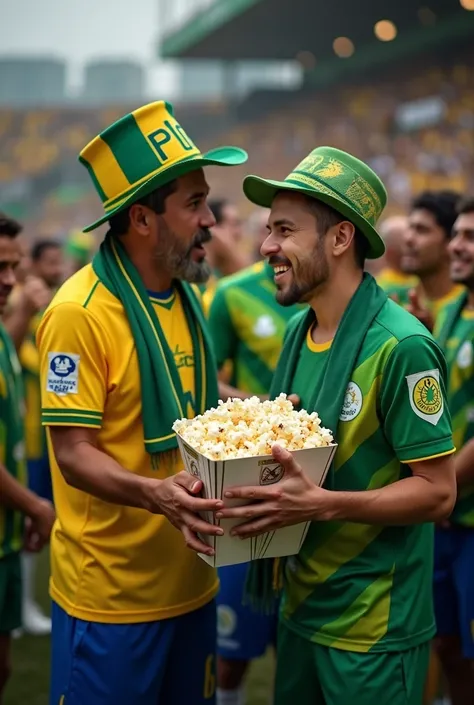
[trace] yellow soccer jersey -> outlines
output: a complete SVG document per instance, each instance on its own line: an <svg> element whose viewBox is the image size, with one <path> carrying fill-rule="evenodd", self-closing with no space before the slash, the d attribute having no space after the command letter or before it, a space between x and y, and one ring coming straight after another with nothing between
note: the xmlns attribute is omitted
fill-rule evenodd
<svg viewBox="0 0 474 705"><path fill-rule="evenodd" d="M57 517L51 540L52 558L51 597L70 615L87 620L117 623L129 623L170 618L197 609L212 599L218 588L216 572L185 546L182 536L163 516L153 515L145 510L109 504L69 486L61 475L48 439ZM131 331L122 305L98 280L89 264L77 273L62 286L43 318L37 333L41 367L42 419L44 425L86 426L100 429L98 436L99 447L129 471L143 476L162 479L183 469L178 452L163 455L157 470L152 469L150 458L144 449L139 367ZM150 297L175 358L184 388L192 402L194 392L194 357L191 340L179 296L173 290L167 298Z"/></svg>

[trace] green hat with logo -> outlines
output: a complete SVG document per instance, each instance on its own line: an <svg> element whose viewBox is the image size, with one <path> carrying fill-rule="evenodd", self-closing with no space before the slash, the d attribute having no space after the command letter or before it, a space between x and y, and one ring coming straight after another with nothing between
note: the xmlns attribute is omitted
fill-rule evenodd
<svg viewBox="0 0 474 705"><path fill-rule="evenodd" d="M367 257L374 260L385 253L385 245L376 230L376 224L387 202L387 193L382 181L368 165L348 153L332 147L323 146L315 149L289 174L284 181L267 180L257 176L248 176L244 179L243 188L246 197L255 204L264 207L270 207L277 193L281 191L293 191L305 194L330 206L354 224L367 239L369 246Z"/></svg>
<svg viewBox="0 0 474 705"><path fill-rule="evenodd" d="M161 186L185 174L209 165L233 166L246 162L248 153L237 147L219 147L202 154L175 118L171 104L159 100L144 106L119 119L90 142L80 153L79 160L87 169L94 185L102 201L105 213L101 218L85 228L84 233L95 229L114 215Z"/></svg>

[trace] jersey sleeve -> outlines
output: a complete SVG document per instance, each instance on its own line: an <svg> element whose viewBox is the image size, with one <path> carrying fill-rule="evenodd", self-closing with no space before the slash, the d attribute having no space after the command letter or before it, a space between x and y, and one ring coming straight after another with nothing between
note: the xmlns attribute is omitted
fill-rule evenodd
<svg viewBox="0 0 474 705"><path fill-rule="evenodd" d="M42 425L47 426L79 426L101 428L107 390L107 343L106 334L99 322L87 309L77 303L62 303L49 310L44 316L37 333L37 343L39 348L42 413Z"/></svg>
<svg viewBox="0 0 474 705"><path fill-rule="evenodd" d="M441 351L432 338L420 335L414 335L399 342L393 350L387 362L382 376L380 406L384 434L393 448L399 460L404 463L419 461L454 452L450 414L446 402L446 364Z"/></svg>
<svg viewBox="0 0 474 705"><path fill-rule="evenodd" d="M209 328L214 346L218 369L220 370L226 361L234 359L236 347L238 342L236 332L229 311L226 300L225 291L219 287L217 287L209 309Z"/></svg>

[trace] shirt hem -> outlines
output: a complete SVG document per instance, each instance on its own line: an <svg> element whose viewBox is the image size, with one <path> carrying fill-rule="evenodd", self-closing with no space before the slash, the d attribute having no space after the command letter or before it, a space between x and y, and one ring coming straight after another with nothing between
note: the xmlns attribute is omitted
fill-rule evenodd
<svg viewBox="0 0 474 705"><path fill-rule="evenodd" d="M157 621L181 616L203 607L215 597L219 588L218 579L211 588L197 598L191 601L170 607L152 610L134 611L110 611L89 609L80 607L69 602L56 588L51 577L49 589L50 596L70 617L80 619L84 621L117 624L128 624Z"/></svg>
<svg viewBox="0 0 474 705"><path fill-rule="evenodd" d="M280 617L280 621L289 629L302 638L313 643L323 646L340 650L363 653L388 652L396 652L405 651L416 647L432 639L436 633L436 628L434 623L428 628L414 635L399 639L382 639L378 642L358 641L346 639L344 637L327 635L320 632L313 632L295 624L292 620L284 617ZM337 648L333 645L337 643Z"/></svg>

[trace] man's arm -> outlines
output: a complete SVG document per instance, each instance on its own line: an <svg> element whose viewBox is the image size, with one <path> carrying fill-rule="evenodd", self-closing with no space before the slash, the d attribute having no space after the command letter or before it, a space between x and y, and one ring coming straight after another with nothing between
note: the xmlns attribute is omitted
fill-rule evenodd
<svg viewBox="0 0 474 705"><path fill-rule="evenodd" d="M272 487L231 487L225 494L225 499L238 499L253 503L218 512L217 518L241 519L246 522L232 530L233 535L248 538L286 526L308 521L342 521L378 525L406 525L439 521L449 516L455 503L456 491L453 460L450 455L413 464L414 475L376 490L352 492L329 491L316 486L303 472L291 453L277 445L272 450L273 456L285 469L284 479Z"/></svg>
<svg viewBox="0 0 474 705"><path fill-rule="evenodd" d="M39 497L24 486L10 474L0 462L0 505L23 513L30 521L27 527L26 546L27 550L40 550L43 545L48 542L55 519L54 509L50 502Z"/></svg>
<svg viewBox="0 0 474 705"><path fill-rule="evenodd" d="M198 516L198 512L219 510L222 506L222 502L218 500L198 498L203 483L184 471L164 480L142 477L128 471L97 447L97 430L78 427L62 427L56 426L50 428L51 440L56 460L64 478L69 485L98 498L105 502L144 509L155 514L163 514L177 528L183 533L187 545L194 550L211 555L215 552L197 537L197 532L209 535L219 535L223 533L219 527L203 520Z"/></svg>
<svg viewBox="0 0 474 705"><path fill-rule="evenodd" d="M393 525L404 525L428 522L437 522L448 517L451 513L456 499L456 484L453 455L440 457L410 464L414 476L403 479L379 489L360 492L329 492L329 496L324 499L320 509L317 505L314 520L327 519L370 524ZM327 509L323 518L319 514L325 505ZM316 505L321 501L315 498Z"/></svg>
<svg viewBox="0 0 474 705"><path fill-rule="evenodd" d="M474 483L474 437L465 444L454 457L456 477L457 483L459 487Z"/></svg>
<svg viewBox="0 0 474 705"><path fill-rule="evenodd" d="M7 308L3 318L3 322L6 329L12 339L17 351L19 351L28 333L31 320L33 316L48 305L51 299L51 294L43 281L36 277L29 277L26 281L20 293L13 300Z"/></svg>

